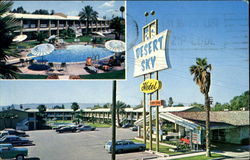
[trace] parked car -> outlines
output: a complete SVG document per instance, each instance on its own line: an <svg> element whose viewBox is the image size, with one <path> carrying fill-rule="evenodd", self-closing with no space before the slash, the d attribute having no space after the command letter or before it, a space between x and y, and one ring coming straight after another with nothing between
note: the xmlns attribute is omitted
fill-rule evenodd
<svg viewBox="0 0 250 160"><path fill-rule="evenodd" d="M9 136L5 136L0 139L0 143L8 143L14 145L27 145L32 144L32 141L29 140L23 137L19 137L14 135L7 135Z"/></svg>
<svg viewBox="0 0 250 160"><path fill-rule="evenodd" d="M69 132L76 132L77 130L77 128L75 127L68 126L66 127L62 127L58 129L56 129L56 132L60 133Z"/></svg>
<svg viewBox="0 0 250 160"><path fill-rule="evenodd" d="M24 131L12 129L10 128L6 129L5 129L2 131L8 132L9 135L15 135L21 137L27 137L28 136Z"/></svg>
<svg viewBox="0 0 250 160"><path fill-rule="evenodd" d="M123 128L127 128L132 127L134 126L131 124L125 124L121 127Z"/></svg>
<svg viewBox="0 0 250 160"><path fill-rule="evenodd" d="M0 134L0 138L4 137L5 136L9 135L9 132L5 131L1 131Z"/></svg>
<svg viewBox="0 0 250 160"><path fill-rule="evenodd" d="M116 148L115 146L116 150L115 148L116 153L120 153L132 151L144 151L146 149L146 145L141 143L134 143L133 141L127 140L119 140L121 141L116 141ZM112 143L113 142L109 141L105 144L105 149L109 152L111 152Z"/></svg>
<svg viewBox="0 0 250 160"><path fill-rule="evenodd" d="M130 129L133 131L138 131L138 126L135 126Z"/></svg>
<svg viewBox="0 0 250 160"><path fill-rule="evenodd" d="M52 127L52 130L57 130L63 127L67 127L64 125L60 125Z"/></svg>
<svg viewBox="0 0 250 160"><path fill-rule="evenodd" d="M15 158L17 160L24 160L24 157L28 155L28 149L26 148L16 148L12 146L14 145L10 144L0 144L0 159L11 159Z"/></svg>
<svg viewBox="0 0 250 160"><path fill-rule="evenodd" d="M97 128L89 126L85 125L87 126L78 127L77 130L80 131L93 131Z"/></svg>

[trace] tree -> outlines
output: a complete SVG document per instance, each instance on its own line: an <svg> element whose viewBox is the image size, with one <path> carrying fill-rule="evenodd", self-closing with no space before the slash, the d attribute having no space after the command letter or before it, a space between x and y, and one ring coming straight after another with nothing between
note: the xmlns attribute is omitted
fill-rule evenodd
<svg viewBox="0 0 250 160"><path fill-rule="evenodd" d="M75 37L75 33L74 30L73 30L69 28L67 29L62 30L61 34L60 32L60 37L64 38L62 39L69 38L74 38Z"/></svg>
<svg viewBox="0 0 250 160"><path fill-rule="evenodd" d="M136 109L143 108L143 105L141 104L137 105L133 108Z"/></svg>
<svg viewBox="0 0 250 160"><path fill-rule="evenodd" d="M191 104L191 106L196 107L202 110L203 112L204 110L204 106L205 105L201 104L195 102Z"/></svg>
<svg viewBox="0 0 250 160"><path fill-rule="evenodd" d="M123 12L125 11L125 7L123 6L120 7L121 16L123 19L124 15L123 17Z"/></svg>
<svg viewBox="0 0 250 160"><path fill-rule="evenodd" d="M117 101L116 106L117 120L118 125L121 127L122 125L120 122L120 114L124 114L125 112L125 110L123 109L127 108L127 106L124 102L120 101Z"/></svg>
<svg viewBox="0 0 250 160"><path fill-rule="evenodd" d="M45 15L49 15L49 14L48 10L42 9L38 9L40 10L36 10L31 14L38 14Z"/></svg>
<svg viewBox="0 0 250 160"><path fill-rule="evenodd" d="M54 15L55 11L53 10L52 9L50 15Z"/></svg>
<svg viewBox="0 0 250 160"><path fill-rule="evenodd" d="M42 104L37 107L37 108L39 112L37 115L38 124L38 128L42 128L43 124L44 124L47 122L43 119L45 118L46 106Z"/></svg>
<svg viewBox="0 0 250 160"><path fill-rule="evenodd" d="M23 108L23 105L21 103L19 107L22 111Z"/></svg>
<svg viewBox="0 0 250 160"><path fill-rule="evenodd" d="M83 9L82 7L82 12L81 10L79 14L80 18L80 21L86 21L86 32L88 35L89 31L89 25L90 21L97 21L98 13L99 12L94 11L92 7L89 5L85 6Z"/></svg>
<svg viewBox="0 0 250 160"><path fill-rule="evenodd" d="M73 111L73 115L75 115L75 112L80 108L78 104L79 103L73 102L71 106L71 108ZM73 118L74 120L74 117Z"/></svg>
<svg viewBox="0 0 250 160"><path fill-rule="evenodd" d="M200 92L204 95L205 99L206 118L206 155L207 157L211 157L210 148L210 114L209 116L210 109L209 92L211 79L211 75L209 71L213 68L212 67L210 63L209 65L206 58L202 59L203 58L196 58L196 65L193 65L190 67L190 71L191 75L195 75L193 79L195 82L200 88Z"/></svg>
<svg viewBox="0 0 250 160"><path fill-rule="evenodd" d="M249 110L249 91L246 91L239 96L232 97L234 98L230 100L230 104L228 103L220 104L222 103L216 102L214 107L211 109L214 111L222 111L226 110L235 111L243 110L241 109Z"/></svg>
<svg viewBox="0 0 250 160"><path fill-rule="evenodd" d="M44 114L46 111L46 106L44 105L40 105L36 108L40 111L38 112Z"/></svg>
<svg viewBox="0 0 250 160"><path fill-rule="evenodd" d="M172 107L173 103L174 103L172 97L169 97L168 103L168 107Z"/></svg>
<svg viewBox="0 0 250 160"><path fill-rule="evenodd" d="M174 105L180 107L184 107L184 104L180 103L176 104L178 105Z"/></svg>
<svg viewBox="0 0 250 160"><path fill-rule="evenodd" d="M108 103L107 103L103 105L103 108L111 108L112 104Z"/></svg>
<svg viewBox="0 0 250 160"><path fill-rule="evenodd" d="M29 13L25 10L24 10L22 6L18 7L17 6L17 9L15 9L11 12L14 13L23 13L24 14Z"/></svg>
<svg viewBox="0 0 250 160"><path fill-rule="evenodd" d="M116 17L112 19L110 24L110 28L115 30L113 31L115 34L115 39L119 40L120 38L120 36L125 34L125 22L124 18L118 17Z"/></svg>
<svg viewBox="0 0 250 160"><path fill-rule="evenodd" d="M40 44L45 40L46 36L43 32L37 32L37 42L38 40Z"/></svg>
<svg viewBox="0 0 250 160"><path fill-rule="evenodd" d="M16 21L16 20L11 14L7 15L5 13L9 12L13 3L12 2L0 1L0 79L12 79L17 78L17 73L21 71L15 66L11 64L6 64L7 60L11 57L19 57L20 55L15 51L16 49L16 45L13 41L14 35L14 31L18 30L20 27Z"/></svg>
<svg viewBox="0 0 250 160"><path fill-rule="evenodd" d="M246 108L246 110L249 110L249 91L245 91L244 93L239 96L235 96L231 101L230 99L230 103L231 107L230 110L235 110L233 111L237 110L241 110L241 108Z"/></svg>

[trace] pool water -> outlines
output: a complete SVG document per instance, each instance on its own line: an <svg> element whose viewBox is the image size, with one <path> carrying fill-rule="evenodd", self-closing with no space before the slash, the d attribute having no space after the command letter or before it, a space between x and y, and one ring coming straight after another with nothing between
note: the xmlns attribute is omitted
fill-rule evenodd
<svg viewBox="0 0 250 160"><path fill-rule="evenodd" d="M51 53L47 55L33 58L33 59L38 60L44 60L50 62L81 62L86 61L87 57L91 57L94 59L99 59L107 57L113 55L113 53L105 48L95 47L94 47L90 45L70 45L65 47L67 48L65 49L61 49L55 50ZM33 56L31 52L28 56Z"/></svg>

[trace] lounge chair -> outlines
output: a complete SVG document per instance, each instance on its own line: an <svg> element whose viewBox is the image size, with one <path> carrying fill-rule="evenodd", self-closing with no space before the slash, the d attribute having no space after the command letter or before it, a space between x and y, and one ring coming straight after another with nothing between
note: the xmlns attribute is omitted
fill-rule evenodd
<svg viewBox="0 0 250 160"><path fill-rule="evenodd" d="M49 68L48 71L54 71L54 64L50 62L51 63L48 63Z"/></svg>
<svg viewBox="0 0 250 160"><path fill-rule="evenodd" d="M59 69L56 69L60 72L65 70L64 69L66 68L66 63L64 62L62 63L61 64Z"/></svg>
<svg viewBox="0 0 250 160"><path fill-rule="evenodd" d="M85 69L90 73L97 73L99 71L93 66L87 66L83 68Z"/></svg>
<svg viewBox="0 0 250 160"><path fill-rule="evenodd" d="M22 67L26 66L25 65L25 60L23 59L19 59L20 62Z"/></svg>

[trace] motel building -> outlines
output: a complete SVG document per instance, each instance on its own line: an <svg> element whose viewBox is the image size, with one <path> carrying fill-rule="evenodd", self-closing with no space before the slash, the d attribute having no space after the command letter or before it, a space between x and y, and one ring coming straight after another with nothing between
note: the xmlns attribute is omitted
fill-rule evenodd
<svg viewBox="0 0 250 160"><path fill-rule="evenodd" d="M198 146L204 145L205 135L205 123L206 113L198 108L190 106L180 107L171 107L159 106L160 128L160 140L163 140L186 139L194 149ZM249 140L249 111L211 111L210 114L211 136L211 140L215 142L219 142L237 144L246 144ZM23 110L11 109L11 110L0 111L0 117L7 113L9 114L18 115L16 118L6 119L0 118L0 129L9 128L14 128L26 130L33 130L37 129L37 113L40 112L36 109L31 109L24 111ZM143 108L136 109L132 108L125 108L125 112L120 115L120 123L125 124L130 123L139 126L138 135L141 138L143 134ZM111 112L109 108L100 108L98 109L82 109L84 121L92 121L94 117L99 123L111 122ZM45 119L48 120L73 120L73 109L47 109ZM156 137L155 131L155 127L153 127L153 138ZM149 120L149 115L147 115L147 123ZM152 117L154 125L155 116ZM75 111L80 113L80 110ZM148 126L147 129L147 134L148 133Z"/></svg>
<svg viewBox="0 0 250 160"><path fill-rule="evenodd" d="M80 17L78 16L68 16L62 13L56 13L53 15L48 15L30 14L12 13L8 13L13 15L17 20L17 21L20 25L20 30L15 31L17 35L22 34L28 35L28 39L32 39L34 34L35 33L40 32L44 32L48 37L52 35L57 35L58 37L62 30L70 28L77 30L82 30L83 33L87 32L86 31L87 22L85 21L80 21ZM104 19L98 18L97 21L91 21L89 24L89 30L92 32L110 33L110 20L106 20Z"/></svg>

